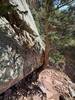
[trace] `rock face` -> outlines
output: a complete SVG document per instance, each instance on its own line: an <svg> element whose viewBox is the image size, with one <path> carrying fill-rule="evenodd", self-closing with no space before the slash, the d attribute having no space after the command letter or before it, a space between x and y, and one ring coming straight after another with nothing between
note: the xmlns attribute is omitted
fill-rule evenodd
<svg viewBox="0 0 75 100"><path fill-rule="evenodd" d="M42 90L45 94L46 92L47 98L47 100L59 100L59 96L62 95L65 97L69 97L70 96L69 91L69 81L70 81L69 77L62 72L57 71L52 69L46 69L42 71L39 75L39 80L38 78L39 86ZM63 98L62 100L64 100Z"/></svg>
<svg viewBox="0 0 75 100"><path fill-rule="evenodd" d="M13 23L13 25L11 24L9 19L5 17L7 15L3 16L6 18L0 18L0 25L1 23L0 32L0 93L4 92L7 89L13 85L24 77L28 75L30 73L35 69L41 66L42 64L41 58L42 54L42 50L44 50L44 45L40 37L38 32L33 18L28 6L26 2L26 0L8 0L11 5L18 5L15 11L18 16L19 21L23 21L24 22L23 27L25 24L25 22L27 26L29 26L33 33L34 34L28 33L30 32L26 30L21 28L21 29L20 28L22 24L22 22L20 26L19 26L12 21ZM18 31L16 30L22 30L18 33L22 32L23 35L18 35L14 33L17 33ZM23 14L20 13L23 12L24 12L27 11L27 15ZM11 16L11 12L9 12L10 14L10 18ZM13 18L14 19L15 19L14 15ZM19 22L17 21L16 21L17 23ZM12 14L13 16L13 11ZM2 0L0 1L1 2Z"/></svg>

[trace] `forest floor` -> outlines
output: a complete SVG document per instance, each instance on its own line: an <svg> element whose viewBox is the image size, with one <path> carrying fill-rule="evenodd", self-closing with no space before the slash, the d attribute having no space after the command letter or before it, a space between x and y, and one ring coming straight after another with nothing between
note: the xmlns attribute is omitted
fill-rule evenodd
<svg viewBox="0 0 75 100"><path fill-rule="evenodd" d="M35 71L28 76L24 79L22 80L18 83L9 89L4 93L0 95L0 100L75 100L75 85L68 76L68 75L65 74L65 72L58 70L52 67L51 67L44 69L40 68Z"/></svg>

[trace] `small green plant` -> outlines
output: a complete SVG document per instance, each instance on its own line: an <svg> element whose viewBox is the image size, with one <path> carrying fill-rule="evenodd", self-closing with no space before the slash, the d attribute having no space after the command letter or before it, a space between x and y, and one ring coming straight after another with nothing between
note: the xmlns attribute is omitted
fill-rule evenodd
<svg viewBox="0 0 75 100"><path fill-rule="evenodd" d="M0 4L0 16L2 17L6 14L11 11L13 11L13 8L14 10L17 6L18 5L14 6L16 5L6 4Z"/></svg>

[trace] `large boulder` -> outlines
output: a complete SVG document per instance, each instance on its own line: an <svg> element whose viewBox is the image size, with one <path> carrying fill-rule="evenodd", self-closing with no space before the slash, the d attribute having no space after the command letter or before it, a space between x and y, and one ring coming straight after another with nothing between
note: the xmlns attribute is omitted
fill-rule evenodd
<svg viewBox="0 0 75 100"><path fill-rule="evenodd" d="M5 16L0 18L1 27L0 28L0 94L22 79L24 78L22 77L25 77L34 70L42 65L43 63L41 57L42 59L42 54L44 49L44 45L40 37L38 32L33 18L28 6L26 2L26 0L8 0L11 5L18 5L15 11L16 11L16 13L19 17L18 16L20 23L22 21L23 21L23 27L25 24L25 22L27 26L30 27L30 30L29 30L25 30L24 28L20 31L19 31L20 33L21 31L23 35L19 35L15 34L18 32L17 30L18 29L20 30L21 25L19 28L17 24L18 23L19 23L18 21L15 22L17 22L15 25L13 21L13 26L11 23L9 19L11 18L8 18L7 18L5 14ZM27 12L26 16L25 14L21 14L21 12ZM31 29L33 33L32 35L31 31L30 31ZM10 17L11 17L11 12L8 13L10 13ZM14 16L13 16L13 20L15 19ZM13 13L12 11L12 15L15 15ZM22 23L20 24L22 25ZM27 27L26 29L28 29Z"/></svg>

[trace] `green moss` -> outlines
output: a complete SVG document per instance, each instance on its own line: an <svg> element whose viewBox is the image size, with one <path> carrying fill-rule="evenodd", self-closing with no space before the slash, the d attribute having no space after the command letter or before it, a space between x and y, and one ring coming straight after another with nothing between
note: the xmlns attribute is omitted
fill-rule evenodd
<svg viewBox="0 0 75 100"><path fill-rule="evenodd" d="M10 4L6 5L8 4L0 4L0 16L2 16L2 17L9 12L10 12L16 7L18 6L14 6Z"/></svg>

